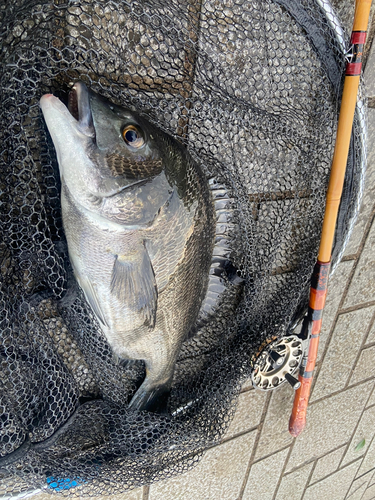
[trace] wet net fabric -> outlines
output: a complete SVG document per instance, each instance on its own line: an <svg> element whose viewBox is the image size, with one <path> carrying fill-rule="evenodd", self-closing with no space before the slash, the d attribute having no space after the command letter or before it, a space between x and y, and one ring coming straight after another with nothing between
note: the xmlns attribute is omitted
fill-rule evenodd
<svg viewBox="0 0 375 500"><path fill-rule="evenodd" d="M342 32L328 2L300 0L150 1L17 1L0 4L1 53L0 160L1 219L0 268L0 496L41 488L71 495L111 494L184 471L196 463L204 449L220 440L232 417L241 383L250 375L252 359L265 340L290 333L306 307L310 277L316 258L333 149L344 64ZM130 411L126 406L144 377L144 363L118 364L72 275L61 221L58 164L39 106L39 98L49 92L65 100L72 83L79 80L114 103L131 106L184 145L208 178L224 185L230 196L235 229L225 236L230 260L244 281L241 293L228 286L219 309L207 321L194 325L179 354L167 415ZM363 105L358 103L333 259L338 262L357 210L362 186L365 156Z"/></svg>

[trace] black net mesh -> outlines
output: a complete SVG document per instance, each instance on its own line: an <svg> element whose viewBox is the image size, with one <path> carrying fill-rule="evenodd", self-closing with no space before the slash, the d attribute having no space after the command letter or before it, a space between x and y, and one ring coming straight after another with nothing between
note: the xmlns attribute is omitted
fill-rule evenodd
<svg viewBox="0 0 375 500"><path fill-rule="evenodd" d="M74 495L112 494L183 471L194 465L206 446L219 441L231 420L241 383L250 375L252 358L264 340L289 333L306 308L309 281L316 258L335 135L344 64L344 35L328 2L307 0L179 0L119 1L110 0L17 0L0 4L1 38L1 175L0 309L1 319L0 356L0 494L9 495L39 487ZM128 409L128 402L145 376L142 360L126 365L115 361L112 351L72 275L61 218L59 173L55 152L39 107L39 97L49 92L65 100L72 83L79 80L114 103L131 107L185 146L205 177L226 188L232 219L227 236L219 237L232 269L242 276L240 285L221 275L222 296L213 314L192 324L179 354L166 415ZM333 259L338 262L357 209L364 169L363 105L358 103Z"/></svg>

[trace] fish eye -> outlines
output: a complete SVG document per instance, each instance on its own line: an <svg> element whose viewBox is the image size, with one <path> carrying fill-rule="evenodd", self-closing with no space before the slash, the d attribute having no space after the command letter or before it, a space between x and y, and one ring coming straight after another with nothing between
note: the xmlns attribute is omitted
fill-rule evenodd
<svg viewBox="0 0 375 500"><path fill-rule="evenodd" d="M125 143L134 148L139 148L143 146L145 141L142 133L140 129L137 127L133 125L127 125L122 131L122 136L125 142Z"/></svg>

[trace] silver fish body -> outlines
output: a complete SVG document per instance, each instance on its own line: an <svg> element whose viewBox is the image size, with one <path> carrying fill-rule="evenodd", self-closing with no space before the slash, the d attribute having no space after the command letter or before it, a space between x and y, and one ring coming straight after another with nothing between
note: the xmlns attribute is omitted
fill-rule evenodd
<svg viewBox="0 0 375 500"><path fill-rule="evenodd" d="M83 83L77 83L71 93L69 111L61 101L49 93L41 98L41 108L56 150L62 184L61 201L63 224L75 277L83 291L115 355L119 358L145 360L146 378L129 403L132 408L154 410L160 408L170 389L176 360L182 342L197 318L206 290L214 245L215 227L213 203L208 184L199 168L177 142L134 112L112 104L87 89Z"/></svg>

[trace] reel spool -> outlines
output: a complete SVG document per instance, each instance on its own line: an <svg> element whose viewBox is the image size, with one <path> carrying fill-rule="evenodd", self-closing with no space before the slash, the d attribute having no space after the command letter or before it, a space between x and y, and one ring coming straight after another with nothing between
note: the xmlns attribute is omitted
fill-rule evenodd
<svg viewBox="0 0 375 500"><path fill-rule="evenodd" d="M293 389L297 390L301 384L293 375L298 369L303 359L304 348L302 339L295 335L291 335L273 340L263 347L255 359L251 376L252 383L255 388L264 391L276 389L286 382L290 383Z"/></svg>

